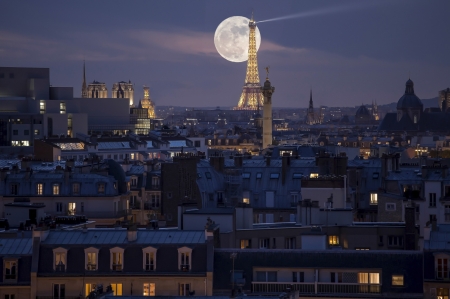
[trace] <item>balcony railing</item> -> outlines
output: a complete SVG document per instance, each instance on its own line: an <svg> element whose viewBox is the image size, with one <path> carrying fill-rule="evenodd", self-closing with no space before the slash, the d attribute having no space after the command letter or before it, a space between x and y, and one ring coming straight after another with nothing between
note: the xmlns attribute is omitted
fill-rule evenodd
<svg viewBox="0 0 450 299"><path fill-rule="evenodd" d="M180 268L180 270L184 272L188 272L190 268L189 265L181 265Z"/></svg>
<svg viewBox="0 0 450 299"><path fill-rule="evenodd" d="M87 270L90 271L96 271L97 269L97 265L95 264L87 264Z"/></svg>
<svg viewBox="0 0 450 299"><path fill-rule="evenodd" d="M122 264L113 264L112 266L112 270L115 271L122 271Z"/></svg>
<svg viewBox="0 0 450 299"><path fill-rule="evenodd" d="M159 203L157 204L158 203L144 202L144 210L154 210L159 209Z"/></svg>
<svg viewBox="0 0 450 299"><path fill-rule="evenodd" d="M360 293L366 293L377 294L381 292L381 285L360 284L356 283L324 283L318 282L316 286L314 282L306 282L300 283L294 282L290 283L284 282L252 282L252 292L284 292L288 289L292 291L299 291L300 294L305 293L312 294L341 293L339 294Z"/></svg>
<svg viewBox="0 0 450 299"><path fill-rule="evenodd" d="M130 209L136 210L140 210L141 208L141 203L138 201L134 202L131 202L129 205Z"/></svg>

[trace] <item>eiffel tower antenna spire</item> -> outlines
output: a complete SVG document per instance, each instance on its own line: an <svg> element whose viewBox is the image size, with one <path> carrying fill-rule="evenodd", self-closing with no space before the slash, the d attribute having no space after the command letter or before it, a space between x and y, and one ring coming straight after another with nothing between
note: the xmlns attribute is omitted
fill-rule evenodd
<svg viewBox="0 0 450 299"><path fill-rule="evenodd" d="M256 23L253 16L253 11L252 16L248 24L250 32L249 33L249 44L248 55L247 68L245 82L238 104L234 109L237 110L256 110L258 106L263 104L264 99L262 93L260 89L261 88L258 69L257 55L256 44Z"/></svg>

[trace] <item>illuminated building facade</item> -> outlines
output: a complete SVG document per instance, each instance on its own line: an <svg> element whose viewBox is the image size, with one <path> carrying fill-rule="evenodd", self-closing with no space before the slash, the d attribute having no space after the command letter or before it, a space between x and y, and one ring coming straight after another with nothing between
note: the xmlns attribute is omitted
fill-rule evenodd
<svg viewBox="0 0 450 299"><path fill-rule="evenodd" d="M307 110L306 121L305 119L306 124L310 125L319 124L321 123L323 118L321 114L322 114L320 110L319 114L314 111L312 95L312 90L310 90L310 96L309 105Z"/></svg>
<svg viewBox="0 0 450 299"><path fill-rule="evenodd" d="M267 147L272 144L272 95L275 89L271 84L268 77L268 66L266 69L267 73L267 77L263 88L262 86L261 91L264 97L263 114L263 148Z"/></svg>
<svg viewBox="0 0 450 299"><path fill-rule="evenodd" d="M99 82L94 80L94 81L87 86L87 90L86 97L89 98L107 98L107 88L105 83Z"/></svg>
<svg viewBox="0 0 450 299"><path fill-rule="evenodd" d="M259 105L263 105L263 96L260 89L261 87L259 77L257 58L256 41L255 31L256 27L256 23L252 17L249 23L250 32L249 37L249 43L248 56L246 77L241 96L240 97L238 105L233 109L238 110L256 110Z"/></svg>
<svg viewBox="0 0 450 299"><path fill-rule="evenodd" d="M149 87L145 86L143 87L144 93L144 98L140 100L140 104L141 108L146 109L147 109L148 113L148 118L151 119L155 118L155 105L153 101L151 100L149 92Z"/></svg>
<svg viewBox="0 0 450 299"><path fill-rule="evenodd" d="M129 104L131 108L134 104L134 89L133 85L131 81L127 82L122 81L120 82L114 83L112 89L112 98L129 98Z"/></svg>

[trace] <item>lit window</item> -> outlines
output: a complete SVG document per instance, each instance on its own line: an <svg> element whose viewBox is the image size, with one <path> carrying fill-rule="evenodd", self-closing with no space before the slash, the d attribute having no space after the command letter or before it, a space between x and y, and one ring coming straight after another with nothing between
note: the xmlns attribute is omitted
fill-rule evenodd
<svg viewBox="0 0 450 299"><path fill-rule="evenodd" d="M278 179L279 177L279 173L271 173L270 175L270 179Z"/></svg>
<svg viewBox="0 0 450 299"><path fill-rule="evenodd" d="M17 260L4 260L4 280L16 280L17 278Z"/></svg>
<svg viewBox="0 0 450 299"><path fill-rule="evenodd" d="M378 204L377 193L371 193L370 196L370 204L372 205L376 205Z"/></svg>
<svg viewBox="0 0 450 299"><path fill-rule="evenodd" d="M73 183L72 186L72 191L73 195L79 195L80 193L80 183Z"/></svg>
<svg viewBox="0 0 450 299"><path fill-rule="evenodd" d="M256 179L261 179L262 177L262 173L260 172L259 171L256 175Z"/></svg>
<svg viewBox="0 0 450 299"><path fill-rule="evenodd" d="M66 104L65 102L61 102L60 105L60 114L65 114L66 112Z"/></svg>
<svg viewBox="0 0 450 299"><path fill-rule="evenodd" d="M116 247L111 249L110 250L110 255L111 259L110 260L111 266L111 270L116 271L122 271L123 269L123 257L124 249Z"/></svg>
<svg viewBox="0 0 450 299"><path fill-rule="evenodd" d="M329 242L329 245L339 245L339 237L334 235L333 236L329 236L328 238Z"/></svg>
<svg viewBox="0 0 450 299"><path fill-rule="evenodd" d="M392 275L392 286L404 286L404 275Z"/></svg>
<svg viewBox="0 0 450 299"><path fill-rule="evenodd" d="M155 283L144 283L143 286L143 295L146 296L155 296Z"/></svg>
<svg viewBox="0 0 450 299"><path fill-rule="evenodd" d="M45 112L45 102L46 101L42 100L40 102L40 114L44 114Z"/></svg>
<svg viewBox="0 0 450 299"><path fill-rule="evenodd" d="M240 248L243 249L247 248L251 248L251 239L242 239L244 240L240 240Z"/></svg>
<svg viewBox="0 0 450 299"><path fill-rule="evenodd" d="M54 250L53 248L54 262L54 270L58 272L65 272L66 270L66 258L67 250L63 248L55 248Z"/></svg>
<svg viewBox="0 0 450 299"><path fill-rule="evenodd" d="M148 248L143 248L143 269L146 271L152 271L156 270L156 257L157 249L153 247L146 247Z"/></svg>
<svg viewBox="0 0 450 299"><path fill-rule="evenodd" d="M111 286L113 292L113 296L122 296L122 284L120 283L112 283Z"/></svg>
<svg viewBox="0 0 450 299"><path fill-rule="evenodd" d="M53 195L59 195L60 191L59 184L53 184Z"/></svg>
<svg viewBox="0 0 450 299"><path fill-rule="evenodd" d="M250 204L250 192L248 191L243 191L243 203L248 204Z"/></svg>
<svg viewBox="0 0 450 299"><path fill-rule="evenodd" d="M37 185L36 183L36 191L37 195L42 195L43 193L43 185L42 183L38 183Z"/></svg>
<svg viewBox="0 0 450 299"><path fill-rule="evenodd" d="M61 299L66 298L65 295L65 284L53 284L53 297L51 298L57 299ZM14 299L14 297L12 298L8 298L10 299Z"/></svg>
<svg viewBox="0 0 450 299"><path fill-rule="evenodd" d="M85 249L85 269L89 271L93 271L97 270L98 256L98 251L100 251L96 248L91 247Z"/></svg>
<svg viewBox="0 0 450 299"><path fill-rule="evenodd" d="M190 295L190 284L188 283L180 283L179 286L179 296L186 296Z"/></svg>
<svg viewBox="0 0 450 299"><path fill-rule="evenodd" d="M192 249L191 249L187 247L183 247L178 249L178 254L179 258L178 259L179 269L182 271L188 271L192 268L190 268L191 264L191 259Z"/></svg>
<svg viewBox="0 0 450 299"><path fill-rule="evenodd" d="M74 202L70 203L68 203L68 214L71 215L75 215L76 213L76 203Z"/></svg>
<svg viewBox="0 0 450 299"><path fill-rule="evenodd" d="M318 178L319 176L319 174L317 173L311 173L310 176L310 178Z"/></svg>

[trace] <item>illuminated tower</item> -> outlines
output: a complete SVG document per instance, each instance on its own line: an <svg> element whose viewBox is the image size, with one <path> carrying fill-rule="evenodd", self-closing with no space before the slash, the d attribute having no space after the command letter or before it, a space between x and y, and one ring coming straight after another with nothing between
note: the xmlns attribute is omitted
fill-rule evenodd
<svg viewBox="0 0 450 299"><path fill-rule="evenodd" d="M256 41L255 31L256 27L256 22L254 21L253 14L249 24L250 31L249 36L249 43L248 54L247 69L245 82L242 93L240 97L238 105L233 109L237 110L256 110L258 105L262 105L264 100L261 91L261 87L259 78L257 58Z"/></svg>
<svg viewBox="0 0 450 299"><path fill-rule="evenodd" d="M82 92L82 98L88 98L88 94L86 82L85 69L85 62L83 62L83 75Z"/></svg>
<svg viewBox="0 0 450 299"><path fill-rule="evenodd" d="M141 108L149 110L148 111L148 118L155 118L155 106L154 102L150 99L149 91L149 87L145 86L143 87L144 91L144 97L145 98L141 99L140 104Z"/></svg>
<svg viewBox="0 0 450 299"><path fill-rule="evenodd" d="M134 101L134 89L133 85L130 80L127 84L127 82L121 81L122 82L115 83L113 84L112 93L112 98L129 98L129 105L133 107Z"/></svg>
<svg viewBox="0 0 450 299"><path fill-rule="evenodd" d="M264 98L263 105L263 148L265 148L272 144L272 94L274 93L275 87L271 86L271 83L268 77L269 69L267 66L266 70L267 74L266 80L263 87L260 87L260 91Z"/></svg>

